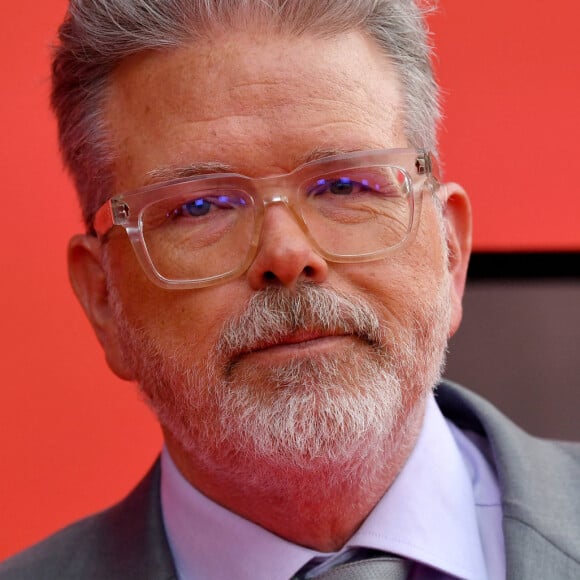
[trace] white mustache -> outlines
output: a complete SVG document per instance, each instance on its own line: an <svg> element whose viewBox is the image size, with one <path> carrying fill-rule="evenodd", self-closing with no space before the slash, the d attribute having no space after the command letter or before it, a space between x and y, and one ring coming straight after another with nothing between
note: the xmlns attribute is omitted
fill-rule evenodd
<svg viewBox="0 0 580 580"><path fill-rule="evenodd" d="M281 287L270 287L254 294L241 314L227 322L222 329L217 347L220 354L231 359L245 352L257 349L266 344L275 344L297 332L306 331L325 335L336 334L353 335L375 347L384 342L379 319L373 309L363 301L308 282L303 282L291 290Z"/></svg>

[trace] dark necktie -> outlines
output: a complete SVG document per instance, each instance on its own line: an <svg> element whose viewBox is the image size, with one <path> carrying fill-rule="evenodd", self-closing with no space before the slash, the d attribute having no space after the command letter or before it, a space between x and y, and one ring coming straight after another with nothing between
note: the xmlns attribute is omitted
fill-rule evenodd
<svg viewBox="0 0 580 580"><path fill-rule="evenodd" d="M363 550L367 553L373 553L369 558L368 554L361 558L359 553L353 559L332 568L313 578L313 580L407 580L412 567L412 562L392 555L371 550ZM293 578L299 579L304 578L303 572Z"/></svg>

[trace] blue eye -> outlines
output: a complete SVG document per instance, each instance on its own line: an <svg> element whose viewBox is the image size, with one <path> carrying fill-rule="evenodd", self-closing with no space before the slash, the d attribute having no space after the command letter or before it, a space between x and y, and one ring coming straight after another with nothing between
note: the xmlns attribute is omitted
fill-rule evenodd
<svg viewBox="0 0 580 580"><path fill-rule="evenodd" d="M184 204L179 208L173 211L183 215L189 215L195 217L206 215L210 210L212 204L206 199L200 198Z"/></svg>
<svg viewBox="0 0 580 580"><path fill-rule="evenodd" d="M316 186L310 191L311 194L318 195L326 193L331 193L335 195L343 195L345 196L370 190L369 189L368 180L364 179L360 181L353 180L348 177L338 177L340 178L326 179L320 179L316 182Z"/></svg>
<svg viewBox="0 0 580 580"><path fill-rule="evenodd" d="M329 186L329 190L334 194L339 195L346 195L351 194L354 188L354 183L348 178L344 177L337 180L332 181Z"/></svg>
<svg viewBox="0 0 580 580"><path fill-rule="evenodd" d="M238 194L231 194L227 193L215 196L211 195L190 200L175 207L165 214L168 218L174 219L183 218L192 218L203 217L218 210L230 210L244 208L247 204L246 199Z"/></svg>
<svg viewBox="0 0 580 580"><path fill-rule="evenodd" d="M211 211L213 203L210 199L204 198L198 198L184 203L173 209L166 216L175 219L175 218L186 217L201 217L206 215Z"/></svg>

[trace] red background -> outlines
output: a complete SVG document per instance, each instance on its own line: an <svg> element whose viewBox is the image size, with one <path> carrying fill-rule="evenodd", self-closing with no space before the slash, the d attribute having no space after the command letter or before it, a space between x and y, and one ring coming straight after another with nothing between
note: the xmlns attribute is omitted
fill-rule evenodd
<svg viewBox="0 0 580 580"><path fill-rule="evenodd" d="M0 231L2 342L0 405L0 560L74 519L108 505L126 493L155 457L162 440L149 411L139 402L133 386L113 378L68 285L65 261L67 239L81 228L73 189L65 176L56 151L54 123L48 110L49 47L66 5L65 0L48 0L34 3L12 2L3 5L1 58L4 83L0 111L3 210ZM438 52L437 72L445 91L446 122L440 138L448 178L461 182L471 193L475 214L475 246L481 250L580 250L577 143L580 132L579 88L580 84L579 45L576 26L580 16L578 0L559 0L550 12L542 0L489 0L485 2L442 0L439 13L430 19Z"/></svg>

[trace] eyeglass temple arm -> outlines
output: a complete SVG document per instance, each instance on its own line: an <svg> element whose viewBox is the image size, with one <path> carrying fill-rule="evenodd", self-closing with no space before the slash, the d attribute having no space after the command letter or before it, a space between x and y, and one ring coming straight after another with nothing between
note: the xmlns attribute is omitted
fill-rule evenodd
<svg viewBox="0 0 580 580"><path fill-rule="evenodd" d="M94 217L92 225L89 232L100 238L106 235L106 234L115 223L114 215L111 200L109 200L101 206L97 211Z"/></svg>
<svg viewBox="0 0 580 580"><path fill-rule="evenodd" d="M90 233L94 232L97 237L104 237L114 225L125 225L127 219L129 215L129 209L126 203L125 203L120 200L110 199L101 206L95 215Z"/></svg>

